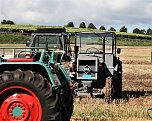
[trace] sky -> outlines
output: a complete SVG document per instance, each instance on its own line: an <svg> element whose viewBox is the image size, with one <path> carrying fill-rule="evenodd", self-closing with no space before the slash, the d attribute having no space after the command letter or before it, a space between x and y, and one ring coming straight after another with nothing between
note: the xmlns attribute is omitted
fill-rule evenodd
<svg viewBox="0 0 152 121"><path fill-rule="evenodd" d="M0 21L4 20L11 20L15 22L17 24L23 24L44 25L59 26L63 26L72 21L74 23L75 27L79 27L79 24L84 21L87 27L89 23L93 23L98 29L101 26L105 26L106 29L109 29L110 27L114 27L118 32L122 26L126 26L129 32L131 32L135 28L143 29L147 30L148 28L152 28L152 0L0 0Z"/></svg>

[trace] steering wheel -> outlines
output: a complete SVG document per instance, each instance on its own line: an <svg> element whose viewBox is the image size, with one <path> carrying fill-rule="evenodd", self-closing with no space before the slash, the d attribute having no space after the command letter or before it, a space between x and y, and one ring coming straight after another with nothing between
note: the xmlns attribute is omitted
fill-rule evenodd
<svg viewBox="0 0 152 121"><path fill-rule="evenodd" d="M86 52L89 53L87 52L93 53L98 52L96 53L100 53L99 49L98 49L94 47L91 47L87 49Z"/></svg>

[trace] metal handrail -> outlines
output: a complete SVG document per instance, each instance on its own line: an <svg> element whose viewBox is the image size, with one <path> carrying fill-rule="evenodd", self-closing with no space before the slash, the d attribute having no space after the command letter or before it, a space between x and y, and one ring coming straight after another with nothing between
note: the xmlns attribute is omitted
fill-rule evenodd
<svg viewBox="0 0 152 121"><path fill-rule="evenodd" d="M2 48L2 52L4 56L5 54L5 50L8 49L13 49L13 55L17 54L16 53L15 51L18 49L26 49L24 50L29 49L38 49L36 50L41 49L47 49L44 47L0 47L0 51Z"/></svg>
<svg viewBox="0 0 152 121"><path fill-rule="evenodd" d="M21 55L21 53L31 52L29 53L37 52L41 52L40 58L39 61L41 62L45 61L44 60L45 53L47 53L51 52L52 54L51 53L49 63L53 63L51 64L55 63L54 60L54 54L57 53L62 53L62 55L60 59L60 62L61 64L65 51L59 50L48 50L44 47L0 47L1 50L2 48L3 54L4 56L5 54L5 49L13 49L13 56L17 58ZM18 49L22 49L20 52L16 53L17 48ZM43 50L38 50L41 49ZM36 50L33 50L34 49Z"/></svg>

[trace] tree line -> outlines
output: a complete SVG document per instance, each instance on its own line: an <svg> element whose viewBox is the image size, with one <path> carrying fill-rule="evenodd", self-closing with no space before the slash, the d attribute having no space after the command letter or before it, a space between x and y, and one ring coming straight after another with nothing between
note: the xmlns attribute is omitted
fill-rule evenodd
<svg viewBox="0 0 152 121"><path fill-rule="evenodd" d="M132 33L141 34L152 35L152 29L150 28L146 30L144 29L134 28L132 32ZM85 23L86 22L81 22L79 26L79 28L85 28L94 29L98 29L96 27L93 23L89 23L87 27ZM126 26L122 26L119 31L120 32L128 32L128 30ZM66 25L64 26L68 27L75 27L73 22L70 22ZM113 27L111 27L107 30L110 31L115 31L117 30ZM103 26L101 26L100 25L99 30L105 30L107 29Z"/></svg>
<svg viewBox="0 0 152 121"><path fill-rule="evenodd" d="M144 29L134 28L132 32L133 33L139 34L152 35L152 29L150 28L146 30ZM85 23L86 22L81 22L79 26L79 28L84 28L93 29L97 29L95 25L93 23L89 23L87 27ZM15 22L10 20L3 20L2 19L1 24L8 24L12 25L16 23ZM119 31L120 32L126 32L127 34L128 30L126 26L122 26ZM72 22L70 22L66 25L64 26L68 27L75 27L74 23ZM107 29L109 31L115 31L117 30L113 27L109 27L111 28ZM104 26L100 26L99 29L100 30L105 30L106 32L106 29Z"/></svg>
<svg viewBox="0 0 152 121"><path fill-rule="evenodd" d="M1 24L8 24L12 25L15 24L13 21L9 20L3 20L2 19Z"/></svg>

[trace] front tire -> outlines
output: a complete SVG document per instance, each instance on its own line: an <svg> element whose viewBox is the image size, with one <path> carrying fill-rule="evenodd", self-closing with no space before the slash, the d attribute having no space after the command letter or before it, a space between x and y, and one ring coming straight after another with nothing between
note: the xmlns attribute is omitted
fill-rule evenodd
<svg viewBox="0 0 152 121"><path fill-rule="evenodd" d="M105 81L105 101L108 103L110 103L112 100L114 92L113 85L113 81L112 77L107 77Z"/></svg>
<svg viewBox="0 0 152 121"><path fill-rule="evenodd" d="M14 71L4 71L2 75L0 77L0 111L1 117L0 115L0 120L11 120L9 121L23 120L46 121L62 121L61 118L61 105L60 105L58 93L54 90L52 88L51 84L46 81L42 76L42 75L35 73L31 71L22 71L18 69Z"/></svg>
<svg viewBox="0 0 152 121"><path fill-rule="evenodd" d="M118 61L118 67L117 78L114 79L114 85L115 95L114 93L115 96L114 97L118 99L121 98L122 94L122 63L119 59Z"/></svg>

